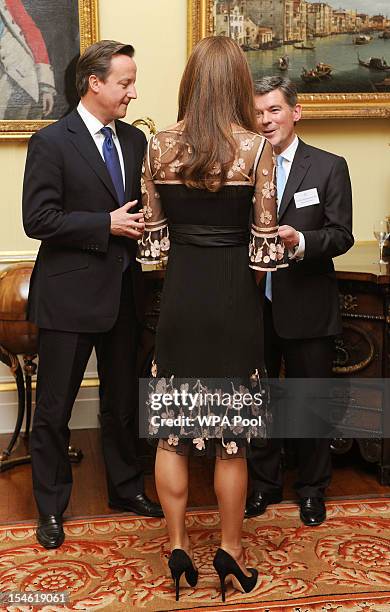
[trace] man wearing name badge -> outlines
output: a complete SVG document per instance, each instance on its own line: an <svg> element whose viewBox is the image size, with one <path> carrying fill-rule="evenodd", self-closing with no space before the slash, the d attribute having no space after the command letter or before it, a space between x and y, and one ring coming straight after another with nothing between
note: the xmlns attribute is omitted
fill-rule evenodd
<svg viewBox="0 0 390 612"><path fill-rule="evenodd" d="M162 516L161 507L149 500L144 493L143 475L136 456L137 402L136 359L139 323L142 318L142 272L135 260L136 244L144 229L143 215L134 208L140 199L141 170L146 141L142 131L119 120L125 116L129 102L136 97L136 69L133 46L113 41L100 41L87 49L78 60L75 83L81 100L76 110L66 117L34 134L29 143L24 180L23 218L26 235L42 241L31 280L28 318L39 326L39 362L36 403L31 442L33 489L39 512L37 539L45 548L57 548L64 540L62 517L71 495L72 475L68 454L69 436L68 422L91 352L95 347L100 385L100 421L110 507L150 516Z"/></svg>
<svg viewBox="0 0 390 612"><path fill-rule="evenodd" d="M289 250L290 266L274 275L266 274L264 315L266 364L269 377L278 378L283 357L286 378L331 378L334 353L333 337L341 332L338 291L332 258L346 252L353 244L351 187L347 164L343 158L306 144L295 134L295 124L301 119L301 108L297 101L296 87L287 79L279 77L265 77L256 83L255 100L259 130L272 144L276 155L279 232ZM326 518L324 495L331 478L331 462L329 439L292 439L297 461L298 475L295 487L299 500L301 521L308 526L320 525ZM253 447L249 465L253 486L253 494L247 499L246 518L262 514L268 505L282 501L281 439L269 439L265 447Z"/></svg>

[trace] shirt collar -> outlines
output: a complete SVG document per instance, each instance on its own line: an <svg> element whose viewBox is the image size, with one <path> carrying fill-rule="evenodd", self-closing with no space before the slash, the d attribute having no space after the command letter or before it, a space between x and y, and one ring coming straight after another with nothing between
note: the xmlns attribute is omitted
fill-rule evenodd
<svg viewBox="0 0 390 612"><path fill-rule="evenodd" d="M299 144L299 140L297 136L296 135L293 141L280 155L285 159L291 163L293 162L295 154Z"/></svg>
<svg viewBox="0 0 390 612"><path fill-rule="evenodd" d="M114 120L105 126L101 122L100 120L87 110L80 100L77 110L88 130L93 137L98 134L103 127L110 127L116 137L116 126Z"/></svg>

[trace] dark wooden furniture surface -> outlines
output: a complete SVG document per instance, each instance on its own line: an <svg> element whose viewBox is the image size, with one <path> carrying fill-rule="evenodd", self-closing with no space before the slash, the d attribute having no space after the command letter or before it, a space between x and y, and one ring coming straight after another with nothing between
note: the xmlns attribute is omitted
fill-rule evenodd
<svg viewBox="0 0 390 612"><path fill-rule="evenodd" d="M378 259L378 246L375 242L356 244L348 253L334 260L339 283L340 299L343 321L343 337L337 340L337 358L335 366L335 375L375 379L382 379L386 383L390 377L390 260L385 266L375 263ZM361 453L366 460L378 464L380 483L390 484L390 438L358 439ZM382 394L358 399L367 404L370 410L376 409L383 415L385 430L389 431L388 423L390 416L390 399L385 390ZM337 451L342 452L349 449L352 440L339 440Z"/></svg>
<svg viewBox="0 0 390 612"><path fill-rule="evenodd" d="M0 451L0 472L25 463L29 463L31 459L28 446L32 412L32 377L36 372L37 366L34 360L37 356L38 330L35 325L27 321L27 301L30 279L33 268L33 263L25 262L11 265L0 272L0 361L9 367L17 385L18 401L18 411L14 431L6 449ZM69 454L71 461L79 462L82 458L82 451L69 447ZM25 453L16 457L13 452L16 445L22 439L25 444ZM25 432L21 434L22 425L25 420Z"/></svg>

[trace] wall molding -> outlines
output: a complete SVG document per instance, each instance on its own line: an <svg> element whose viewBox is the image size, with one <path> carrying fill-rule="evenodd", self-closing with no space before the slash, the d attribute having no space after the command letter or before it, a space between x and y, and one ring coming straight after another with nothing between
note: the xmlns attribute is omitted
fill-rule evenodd
<svg viewBox="0 0 390 612"><path fill-rule="evenodd" d="M17 387L12 376L7 381L8 377L3 377L2 376L3 380L0 384L0 393L3 392L16 391ZM80 388L95 388L99 387L99 379L96 377L92 377L86 376L83 380ZM32 382L32 389L36 389L36 382L34 379ZM4 378L6 379L4 382Z"/></svg>
<svg viewBox="0 0 390 612"><path fill-rule="evenodd" d="M36 258L37 254L37 250L18 250L16 251L0 251L0 265L5 265L15 263L34 262Z"/></svg>
<svg viewBox="0 0 390 612"><path fill-rule="evenodd" d="M69 425L70 429L87 429L99 427L98 415L99 409L99 396L97 388L91 388L85 387L80 389L72 411L72 416ZM0 434L9 434L14 431L17 413L17 403L13 391L8 394L3 394L0 409ZM35 402L33 402L33 412L35 407ZM23 425L22 431L25 431Z"/></svg>

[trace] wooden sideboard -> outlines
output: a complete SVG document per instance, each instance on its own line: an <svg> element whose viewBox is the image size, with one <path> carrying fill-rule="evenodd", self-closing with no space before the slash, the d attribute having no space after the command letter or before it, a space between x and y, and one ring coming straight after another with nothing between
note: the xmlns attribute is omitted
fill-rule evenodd
<svg viewBox="0 0 390 612"><path fill-rule="evenodd" d="M340 304L343 320L343 337L336 339L337 356L334 369L336 376L362 377L368 379L390 379L390 261L386 265L375 263L378 259L378 247L376 243L361 243L356 245L347 253L334 260L339 284ZM368 461L378 465L380 483L390 485L390 438L357 439L362 456ZM389 420L390 413L389 397L384 393L379 400L373 401L377 410L382 413L384 419ZM338 452L346 452L352 444L352 440L336 440L334 450Z"/></svg>

